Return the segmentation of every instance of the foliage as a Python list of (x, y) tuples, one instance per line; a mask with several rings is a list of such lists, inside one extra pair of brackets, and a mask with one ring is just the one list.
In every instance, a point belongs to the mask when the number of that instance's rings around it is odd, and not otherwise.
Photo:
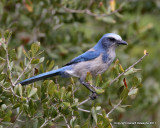
[[(157, 56), (160, 46), (160, 39), (159, 35), (160, 31), (159, 22), (160, 18), (159, 13), (159, 1), (146, 1), (142, 0), (128, 1), (117, 1), (113, 0), (103, 1), (97, 1), (93, 0), (89, 1), (72, 0), (52, 1), (35, 1), (27, 0), (22, 2), (18, 0), (12, 1), (1, 0), (0, 5), (0, 65), (0, 127), (68, 127), (77, 128), (96, 127), (101, 128), (108, 127), (116, 127), (129, 128), (138, 127), (138, 125), (117, 125), (113, 122), (156, 122), (156, 125), (145, 125), (146, 128), (150, 128), (154, 126), (159, 126), (159, 101), (160, 97), (159, 93), (160, 89), (159, 81), (160, 69), (159, 71), (160, 60)], [(77, 55), (85, 51), (94, 45), (103, 34), (109, 32), (114, 32), (118, 33), (129, 43), (128, 47), (119, 47), (117, 50), (117, 59), (108, 70), (108, 71), (101, 76), (97, 76), (96, 81), (89, 73), (86, 79), (90, 83), (96, 84), (96, 91), (100, 96), (94, 101), (89, 100), (83, 104), (81, 103), (90, 95), (87, 89), (79, 84), (76, 78), (60, 78), (56, 77), (51, 79), (38, 82), (23, 87), (15, 83), (35, 75), (58, 68), (56, 65), (63, 65), (68, 61)], [(125, 69), (138, 60), (143, 54), (145, 48), (150, 54), (142, 62), (125, 73)], [(109, 83), (121, 73), (125, 74), (110, 86)]]

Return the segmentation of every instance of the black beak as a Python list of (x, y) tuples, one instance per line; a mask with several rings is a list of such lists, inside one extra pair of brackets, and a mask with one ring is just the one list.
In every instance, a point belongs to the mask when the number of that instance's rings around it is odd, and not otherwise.
[(122, 41), (117, 41), (117, 44), (122, 45), (127, 45), (129, 44), (125, 41), (121, 40)]

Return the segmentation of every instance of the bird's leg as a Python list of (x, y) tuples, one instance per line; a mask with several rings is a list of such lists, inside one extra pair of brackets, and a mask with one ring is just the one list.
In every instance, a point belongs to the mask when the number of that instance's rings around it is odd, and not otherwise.
[(97, 98), (97, 93), (96, 93), (94, 89), (93, 91), (90, 87), (90, 84), (87, 83), (83, 80), (79, 79), (80, 83), (84, 85), (88, 90), (92, 92), (92, 95), (89, 97), (93, 100)]

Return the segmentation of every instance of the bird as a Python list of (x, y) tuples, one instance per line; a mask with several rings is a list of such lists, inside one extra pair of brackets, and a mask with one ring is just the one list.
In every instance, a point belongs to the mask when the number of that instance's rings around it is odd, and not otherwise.
[(91, 48), (87, 51), (71, 60), (71, 61), (60, 68), (58, 69), (49, 71), (32, 77), (24, 80), (16, 84), (27, 85), (37, 81), (55, 76), (60, 75), (58, 76), (65, 77), (75, 77), (79, 78), (80, 83), (85, 86), (88, 90), (92, 92), (92, 94), (90, 97), (92, 100), (96, 99), (97, 95), (96, 91), (92, 89), (90, 84), (85, 81), (85, 80), (87, 73), (89, 73), (93, 76), (96, 76), (105, 72), (114, 60), (116, 56), (116, 54), (115, 50), (117, 46), (122, 45), (128, 45), (128, 43), (126, 41), (122, 40), (121, 36), (115, 33), (108, 33), (103, 35), (96, 45)]

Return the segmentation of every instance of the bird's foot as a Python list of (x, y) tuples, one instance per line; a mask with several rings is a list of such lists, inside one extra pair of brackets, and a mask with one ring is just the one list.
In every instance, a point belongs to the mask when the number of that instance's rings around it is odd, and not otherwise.
[(90, 97), (92, 100), (95, 100), (98, 96), (96, 92), (92, 92), (92, 96), (91, 94)]

